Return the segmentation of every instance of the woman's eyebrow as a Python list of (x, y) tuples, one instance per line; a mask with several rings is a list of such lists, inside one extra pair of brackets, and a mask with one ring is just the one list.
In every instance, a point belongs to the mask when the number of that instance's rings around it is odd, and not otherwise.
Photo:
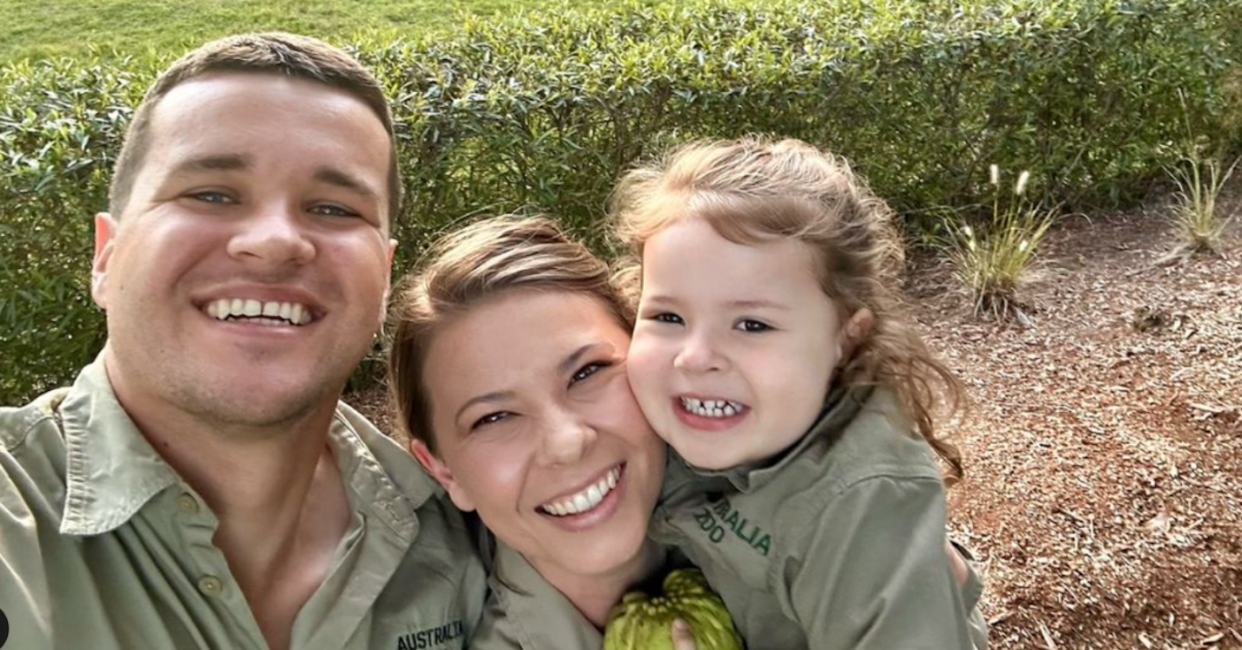
[(557, 368), (559, 374), (564, 374), (574, 369), (578, 364), (581, 359), (596, 343), (588, 343), (578, 348), (560, 363)]
[(514, 397), (514, 391), (497, 391), (474, 397), (466, 401), (459, 409), (455, 417), (458, 421), (465, 411), (472, 406), (480, 403), (504, 401)]

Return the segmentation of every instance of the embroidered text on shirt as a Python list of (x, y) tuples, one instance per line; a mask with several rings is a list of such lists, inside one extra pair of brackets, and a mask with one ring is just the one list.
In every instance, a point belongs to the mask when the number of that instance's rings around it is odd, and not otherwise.
[(756, 525), (751, 523), (736, 510), (732, 508), (728, 500), (722, 497), (719, 501), (709, 502), (695, 515), (695, 519), (701, 529), (713, 543), (720, 543), (724, 538), (728, 530), (765, 557), (769, 555), (771, 544), (771, 537)]

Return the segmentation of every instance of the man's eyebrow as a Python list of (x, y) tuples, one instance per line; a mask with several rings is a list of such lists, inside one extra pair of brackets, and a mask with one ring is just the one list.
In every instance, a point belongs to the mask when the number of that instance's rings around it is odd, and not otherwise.
[(315, 180), (346, 189), (362, 195), (369, 200), (378, 202), (382, 199), (377, 192), (367, 184), (354, 176), (335, 168), (321, 167), (315, 171), (314, 176)]
[(234, 171), (247, 169), (253, 162), (252, 157), (244, 154), (221, 154), (204, 156), (183, 161), (173, 168), (170, 175), (178, 175), (212, 171)]
[(467, 400), (459, 409), (454, 419), (459, 420), (465, 411), (472, 406), (482, 403), (503, 401), (512, 398), (514, 395), (513, 391), (498, 391), (480, 395)]

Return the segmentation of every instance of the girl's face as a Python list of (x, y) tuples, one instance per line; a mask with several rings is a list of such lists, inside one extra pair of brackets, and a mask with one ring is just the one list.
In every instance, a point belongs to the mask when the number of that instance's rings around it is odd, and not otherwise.
[(721, 237), (705, 220), (681, 219), (649, 239), (645, 244), (638, 320), (629, 354), (629, 377), (638, 401), (654, 429), (692, 465), (719, 470), (768, 458), (791, 446), (814, 422), (846, 345), (837, 308), (820, 287), (813, 270), (813, 253), (807, 245), (790, 238), (756, 246), (736, 244)]
[(421, 442), (412, 442), (412, 449), (461, 510), (475, 511), (496, 536), (523, 554), (552, 583), (621, 571), (638, 558), (663, 475), (664, 445), (648, 426), (632, 395), (625, 372), (629, 336), (599, 301), (586, 295), (562, 292), (512, 291), (485, 302), (453, 320), (433, 339), (423, 371), (429, 388), (430, 411), (439, 457), (432, 456)]

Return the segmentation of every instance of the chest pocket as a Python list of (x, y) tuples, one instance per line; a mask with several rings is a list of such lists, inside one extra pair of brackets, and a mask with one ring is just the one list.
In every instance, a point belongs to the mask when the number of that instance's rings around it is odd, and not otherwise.
[(664, 505), (659, 514), (658, 530), (669, 537), (669, 541), (681, 547), (689, 558), (703, 569), (706, 574), (727, 572), (737, 581), (751, 589), (767, 591), (769, 571), (776, 556), (776, 540), (766, 521), (753, 515), (741, 495), (741, 500), (711, 493), (687, 495)]

